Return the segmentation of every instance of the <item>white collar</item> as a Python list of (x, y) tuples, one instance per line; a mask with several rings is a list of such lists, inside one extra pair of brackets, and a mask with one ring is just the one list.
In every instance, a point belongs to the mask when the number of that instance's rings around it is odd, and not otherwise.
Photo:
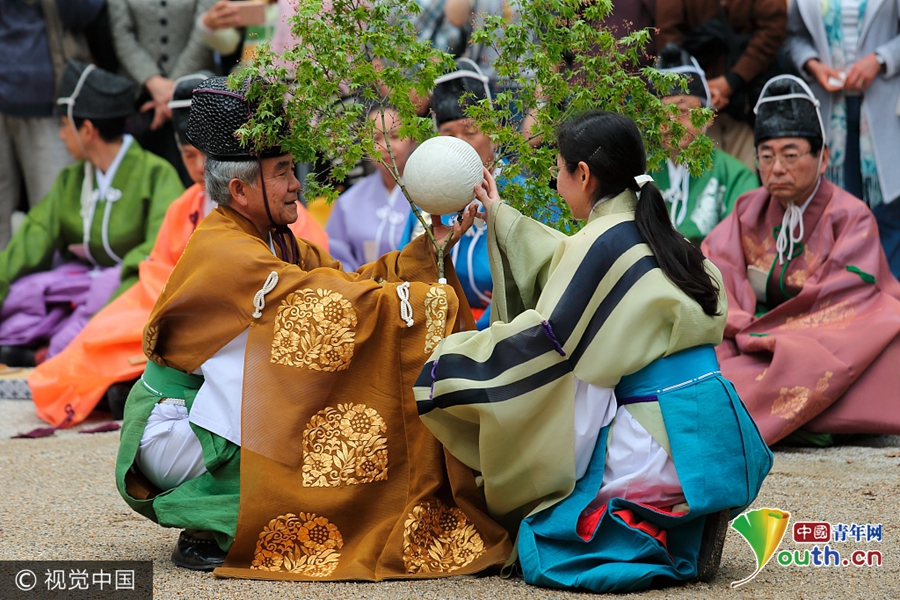
[(96, 182), (99, 197), (113, 202), (119, 198), (111, 198), (109, 195), (113, 180), (122, 161), (133, 140), (132, 135), (126, 134), (123, 137), (123, 142), (117, 154), (106, 173), (101, 172), (98, 167), (94, 171), (94, 178)]

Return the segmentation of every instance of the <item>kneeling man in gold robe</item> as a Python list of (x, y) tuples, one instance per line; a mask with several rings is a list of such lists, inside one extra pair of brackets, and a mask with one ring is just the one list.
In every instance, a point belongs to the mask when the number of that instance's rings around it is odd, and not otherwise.
[[(240, 144), (234, 134), (254, 108), (241, 93), (228, 90), (226, 78), (212, 78), (194, 91), (187, 138), (206, 155), (207, 192), (219, 205), (197, 228), (150, 315), (143, 342), (149, 365), (127, 401), (116, 475), (120, 493), (133, 509), (164, 526), (183, 528), (171, 558), (176, 565), (233, 577), (316, 580), (374, 580), (467, 574), (503, 563), (512, 549), (506, 532), (488, 517), (473, 473), (447, 453), (420, 421), (411, 388), (423, 363), (446, 334), (474, 326), (449, 260), (448, 284), (437, 283), (436, 253), (426, 236), (349, 274), (317, 245), (295, 238), (286, 227), (297, 218), (298, 183), (291, 156), (274, 147), (257, 152)], [(473, 223), (474, 211), (452, 230), (454, 241)], [(435, 223), (433, 233), (440, 242), (451, 230)]]

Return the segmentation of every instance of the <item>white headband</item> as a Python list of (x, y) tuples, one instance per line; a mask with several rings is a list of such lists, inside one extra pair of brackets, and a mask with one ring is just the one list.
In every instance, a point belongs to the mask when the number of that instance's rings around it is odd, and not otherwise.
[[(466, 78), (474, 79), (481, 82), (484, 88), (485, 96), (489, 102), (493, 102), (489, 84), (490, 78), (485, 76), (481, 70), (475, 62), (468, 58), (459, 58), (456, 62), (457, 66), (463, 63), (468, 63), (470, 68), (461, 69), (441, 76), (434, 80), (434, 86), (457, 79)], [(437, 117), (432, 110), (432, 119), (435, 129), (438, 129)]]
[[(189, 108), (192, 104), (192, 98), (186, 98), (188, 99), (175, 100), (171, 100), (166, 104), (169, 109)], [(174, 82), (173, 90), (183, 81), (202, 78), (201, 81), (210, 78), (203, 73), (194, 73), (177, 78)]]
[(711, 100), (711, 95), (705, 74), (696, 59), (692, 55), (691, 59), (692, 65), (683, 65), (671, 68), (661, 69), (662, 71), (693, 75), (699, 78), (703, 85), (704, 90), (706, 94), (706, 102), (703, 104), (709, 108)]
[(192, 104), (192, 99), (183, 99), (181, 100), (173, 100), (168, 102), (166, 106), (170, 109), (189, 108)]

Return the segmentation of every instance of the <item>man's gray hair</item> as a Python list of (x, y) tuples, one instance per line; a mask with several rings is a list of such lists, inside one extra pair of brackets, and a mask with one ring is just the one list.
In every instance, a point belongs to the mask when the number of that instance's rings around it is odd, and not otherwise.
[(212, 200), (220, 205), (227, 206), (231, 203), (232, 198), (229, 183), (233, 179), (237, 179), (255, 188), (259, 175), (259, 164), (256, 160), (236, 161), (223, 161), (207, 158), (205, 164), (205, 180), (207, 193)]

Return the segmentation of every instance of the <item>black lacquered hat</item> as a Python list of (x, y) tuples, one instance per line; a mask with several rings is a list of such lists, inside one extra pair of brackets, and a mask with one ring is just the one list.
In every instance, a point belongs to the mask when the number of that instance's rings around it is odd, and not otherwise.
[[(234, 132), (247, 122), (255, 109), (245, 98), (246, 84), (241, 90), (233, 91), (228, 89), (228, 77), (215, 77), (203, 81), (193, 92), (186, 137), (187, 141), (210, 158), (221, 161), (240, 161), (284, 155), (279, 144), (257, 152), (251, 145), (242, 145)], [(288, 132), (284, 125), (282, 136)]]
[(137, 91), (137, 85), (129, 79), (114, 74), (87, 63), (69, 60), (62, 74), (57, 104), (66, 108), (61, 110), (62, 114), (72, 117), (91, 119), (105, 119), (129, 116), (135, 112), (135, 102)]
[(770, 139), (790, 137), (798, 137), (825, 140), (824, 128), (819, 109), (819, 103), (806, 83), (793, 75), (782, 75), (770, 79), (764, 86), (755, 109), (756, 117), (754, 136), (756, 145)]
[(189, 119), (193, 90), (199, 86), (203, 81), (215, 76), (211, 72), (203, 71), (181, 77), (175, 80), (172, 100), (168, 103), (168, 107), (171, 111), (174, 130), (179, 143), (185, 143)]
[(471, 59), (461, 58), (456, 61), (458, 70), (436, 79), (431, 101), (431, 109), (437, 126), (448, 122), (467, 118), (463, 107), (487, 98), (491, 100), (489, 85), (489, 79)]
[[(669, 42), (658, 54), (656, 69), (687, 75), (688, 79), (687, 94), (699, 97), (704, 106), (710, 106), (710, 95), (705, 74), (696, 59), (675, 43)], [(659, 96), (669, 96), (685, 94), (680, 87), (669, 89), (659, 89), (654, 92)]]

